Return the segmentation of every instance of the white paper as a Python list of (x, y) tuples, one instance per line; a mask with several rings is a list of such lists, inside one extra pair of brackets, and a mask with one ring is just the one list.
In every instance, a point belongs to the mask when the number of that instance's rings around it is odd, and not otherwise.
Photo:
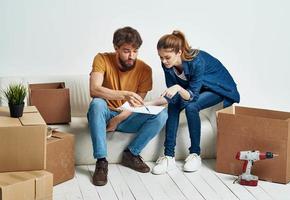
[(128, 110), (132, 112), (147, 114), (151, 114), (156, 115), (162, 111), (165, 107), (161, 106), (146, 106), (148, 108), (148, 111), (145, 107), (145, 106), (137, 107), (131, 107), (128, 102), (126, 102), (120, 107), (119, 108), (119, 109), (124, 110)]

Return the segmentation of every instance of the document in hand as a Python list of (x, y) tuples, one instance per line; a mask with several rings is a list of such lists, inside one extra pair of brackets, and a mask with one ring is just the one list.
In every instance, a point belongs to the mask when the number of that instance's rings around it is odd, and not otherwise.
[[(131, 107), (128, 102), (126, 102), (120, 107), (119, 108), (119, 109), (124, 110), (128, 110), (132, 112), (148, 114), (151, 114), (156, 115), (160, 113), (165, 107), (161, 106), (148, 106), (144, 107), (146, 106), (136, 107)], [(149, 111), (145, 108), (147, 107), (149, 110)]]

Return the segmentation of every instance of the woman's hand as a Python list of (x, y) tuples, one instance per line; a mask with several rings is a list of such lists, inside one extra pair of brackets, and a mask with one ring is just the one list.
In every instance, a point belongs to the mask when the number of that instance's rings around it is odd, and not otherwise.
[(171, 99), (175, 94), (181, 90), (181, 85), (180, 87), (177, 83), (176, 85), (172, 86), (171, 87), (166, 89), (161, 95), (163, 97), (165, 96)]
[(153, 100), (146, 102), (144, 102), (144, 105), (149, 106), (160, 106), (164, 105), (168, 103), (166, 99), (163, 97), (161, 96)]

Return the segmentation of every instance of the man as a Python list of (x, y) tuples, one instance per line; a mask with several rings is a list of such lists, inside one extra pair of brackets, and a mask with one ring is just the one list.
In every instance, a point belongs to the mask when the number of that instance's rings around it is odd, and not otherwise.
[(122, 164), (137, 171), (145, 173), (151, 170), (143, 161), (139, 154), (142, 150), (153, 137), (160, 132), (166, 121), (167, 117), (167, 112), (165, 109), (157, 115), (152, 115), (136, 113), (132, 113), (128, 111), (119, 111), (117, 108), (121, 106), (124, 102), (128, 101), (131, 106), (139, 106), (144, 105), (143, 99), (152, 88), (152, 72), (150, 67), (142, 61), (137, 58), (138, 50), (142, 43), (142, 39), (137, 31), (130, 27), (124, 27), (115, 31), (113, 38), (113, 44), (115, 49), (115, 53), (100, 53), (95, 56), (90, 77), (90, 94), (93, 99), (90, 105), (88, 113), (88, 118), (94, 152), (94, 158), (97, 159), (95, 171), (93, 177), (93, 184), (99, 186), (107, 184), (108, 163), (106, 159), (107, 154), (106, 137), (106, 132), (118, 130), (122, 132), (135, 133), (135, 137), (124, 151), (122, 158)]

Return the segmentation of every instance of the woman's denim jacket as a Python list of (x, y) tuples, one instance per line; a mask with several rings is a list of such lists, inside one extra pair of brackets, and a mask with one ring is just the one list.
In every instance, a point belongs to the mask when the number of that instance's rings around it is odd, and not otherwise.
[[(219, 60), (215, 58), (209, 54), (205, 52), (200, 50), (197, 56), (193, 60), (189, 61), (183, 61), (182, 64), (185, 76), (188, 81), (185, 88), (190, 94), (190, 99), (187, 101), (183, 100), (181, 96), (177, 94), (171, 99), (166, 98), (168, 102), (173, 104), (181, 101), (186, 104), (193, 101), (197, 100), (199, 96), (201, 88), (203, 87), (224, 97), (224, 107), (228, 107), (235, 102), (240, 102), (240, 96), (235, 83), (232, 77), (228, 71)], [(168, 88), (176, 84), (180, 84), (180, 81), (173, 70), (173, 68), (167, 68), (162, 64), (165, 75), (166, 84)]]

